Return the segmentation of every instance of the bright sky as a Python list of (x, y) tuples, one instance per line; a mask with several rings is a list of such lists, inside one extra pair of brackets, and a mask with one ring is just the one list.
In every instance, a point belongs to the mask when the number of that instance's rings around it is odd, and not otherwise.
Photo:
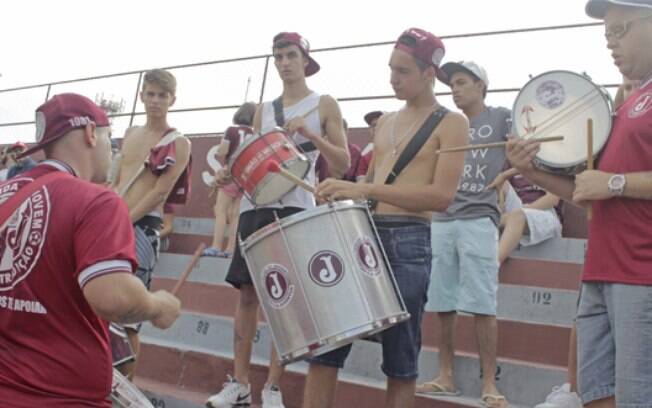
[[(290, 0), (260, 1), (138, 0), (87, 1), (69, 0), (48, 1), (23, 0), (8, 3), (0, 17), (0, 37), (2, 41), (0, 64), (0, 89), (106, 74), (270, 53), (271, 38), (280, 31), (298, 31), (309, 40), (313, 49), (372, 42), (392, 41), (407, 27), (421, 27), (441, 36), (467, 33), (592, 22), (584, 13), (585, 0), (451, 0), (395, 1), (375, 0), (340, 1)], [(618, 83), (621, 77), (612, 63), (600, 27), (447, 40), (446, 60), (474, 59), (488, 70), (491, 88), (521, 87), (532, 76), (555, 68), (589, 73), (597, 83)], [(375, 47), (313, 54), (322, 66), (322, 71), (308, 80), (309, 86), (321, 93), (329, 93), (337, 98), (391, 94), (387, 64), (391, 46)], [(256, 61), (174, 71), (179, 81), (177, 108), (239, 104), (244, 100), (247, 78), (252, 77), (248, 99), (259, 99), (264, 61)], [(32, 90), (0, 93), (0, 122), (33, 121), (33, 110), (45, 97), (44, 88)], [(138, 76), (54, 87), (52, 93), (75, 91), (92, 97), (101, 92), (126, 102), (127, 110), (131, 110)], [(222, 131), (228, 124), (232, 111), (175, 114), (171, 119), (179, 129), (188, 133)], [(401, 103), (392, 100), (341, 103), (344, 115), (354, 127), (362, 125), (362, 113), (378, 108), (387, 110), (399, 108)], [(17, 139), (32, 141), (33, 125), (14, 128), (0, 127), (0, 144)], [(264, 99), (271, 99), (280, 93), (280, 82), (271, 65)], [(511, 107), (515, 94), (489, 95), (488, 104)], [(114, 122), (114, 132), (119, 135), (128, 124), (125, 119)], [(448, 91), (444, 85), (437, 84), (436, 91)], [(442, 103), (453, 106), (449, 98), (442, 98)]]

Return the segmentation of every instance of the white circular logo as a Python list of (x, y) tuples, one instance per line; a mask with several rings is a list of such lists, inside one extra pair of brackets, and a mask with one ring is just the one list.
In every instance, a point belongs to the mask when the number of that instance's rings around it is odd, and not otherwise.
[[(50, 202), (47, 188), (43, 187), (34, 193), (19, 206), (0, 229), (0, 292), (11, 290), (31, 273), (39, 258), (44, 244), (50, 213)], [(5, 184), (0, 187), (0, 204), (7, 200), (23, 185), (33, 180), (20, 177), (13, 182)]]
[(629, 118), (635, 118), (641, 116), (647, 112), (652, 106), (652, 92), (646, 92), (639, 96), (634, 103), (631, 108), (628, 114)]
[(35, 115), (35, 120), (36, 134), (35, 136), (37, 144), (41, 141), (44, 135), (46, 127), (46, 120), (45, 116), (41, 111), (37, 111)]
[(269, 264), (264, 267), (262, 272), (263, 282), (268, 298), (268, 302), (274, 309), (283, 309), (292, 300), (294, 291), (294, 285), (289, 282), (287, 269), (283, 266), (279, 264)]
[(559, 82), (552, 80), (548, 80), (539, 85), (536, 90), (536, 99), (540, 105), (548, 109), (555, 109), (561, 106), (564, 102), (566, 97), (564, 88)]
[(443, 58), (445, 53), (443, 49), (441, 48), (437, 48), (433, 53), (432, 58), (432, 62), (437, 66), (439, 66)]
[(369, 276), (378, 276), (381, 271), (381, 264), (380, 259), (381, 259), (376, 250), (373, 241), (367, 237), (362, 237), (357, 239), (354, 246), (355, 250), (356, 260), (362, 271)]

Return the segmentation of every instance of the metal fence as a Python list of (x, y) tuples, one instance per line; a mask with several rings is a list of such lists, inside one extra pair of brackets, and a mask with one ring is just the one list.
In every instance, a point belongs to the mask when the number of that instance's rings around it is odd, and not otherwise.
[[(619, 80), (608, 59), (600, 31), (601, 22), (449, 35), (441, 36), (447, 47), (446, 61), (472, 59), (481, 63), (487, 70), (491, 79), (487, 104), (511, 107), (511, 101), (530, 75), (553, 69), (567, 69), (580, 72), (589, 71), (595, 81), (606, 87), (616, 87)], [(169, 122), (187, 134), (219, 132), (229, 125), (233, 112), (245, 100), (268, 100), (280, 94), (282, 87), (274, 71), (271, 54), (267, 54), (166, 67), (178, 78), (177, 102), (170, 111)], [(120, 137), (128, 126), (144, 123), (146, 117), (138, 98), (145, 70), (124, 72), (0, 90), (0, 144), (15, 140), (32, 141), (34, 133), (33, 110), (52, 95), (64, 92), (77, 92), (110, 106), (114, 135)], [(322, 66), (321, 73), (309, 79), (310, 87), (319, 91), (326, 91), (338, 99), (345, 117), (353, 127), (363, 125), (362, 118), (365, 112), (376, 109), (387, 110), (396, 109), (399, 103), (390, 92), (387, 64), (393, 41), (331, 47), (313, 50), (314, 56)], [(452, 106), (447, 89), (438, 85), (435, 90), (443, 103)]]

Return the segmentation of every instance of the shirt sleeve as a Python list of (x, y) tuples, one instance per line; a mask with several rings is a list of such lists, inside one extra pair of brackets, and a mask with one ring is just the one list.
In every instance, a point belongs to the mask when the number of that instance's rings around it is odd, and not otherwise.
[(107, 190), (102, 192), (84, 208), (77, 221), (73, 237), (76, 261), (76, 268), (75, 273), (79, 283), (82, 288), (92, 279), (109, 273), (126, 272), (132, 273), (137, 266), (133, 228), (130, 221), (126, 204), (113, 192)]

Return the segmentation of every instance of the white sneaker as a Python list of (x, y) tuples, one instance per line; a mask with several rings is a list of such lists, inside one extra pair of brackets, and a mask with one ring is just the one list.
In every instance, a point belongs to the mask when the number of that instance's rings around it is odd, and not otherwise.
[(262, 408), (285, 408), (282, 401), (282, 394), (278, 386), (274, 385), (269, 386), (265, 386), (262, 392)]
[(582, 408), (582, 403), (578, 395), (574, 392), (570, 392), (570, 384), (566, 383), (561, 386), (554, 387), (551, 393), (546, 398), (545, 402), (534, 407), (536, 408)]
[(250, 405), (252, 401), (250, 389), (250, 384), (245, 385), (238, 382), (228, 374), (228, 380), (223, 384), (223, 388), (219, 393), (209, 397), (206, 402), (206, 407), (211, 408), (228, 408), (246, 406)]

